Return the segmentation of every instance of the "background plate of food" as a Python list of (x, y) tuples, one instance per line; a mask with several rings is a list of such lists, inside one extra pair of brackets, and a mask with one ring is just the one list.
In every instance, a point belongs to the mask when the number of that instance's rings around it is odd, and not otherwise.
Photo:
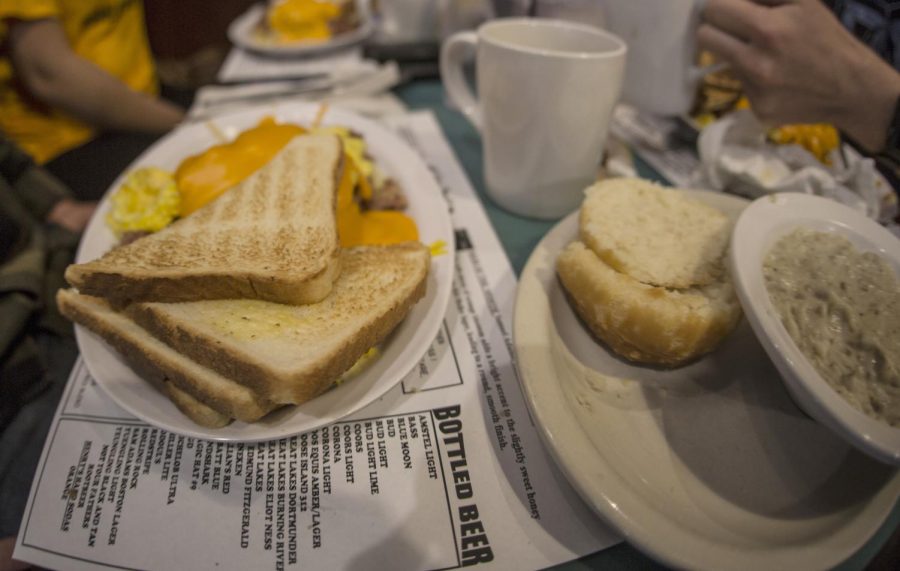
[(365, 40), (374, 32), (375, 24), (365, 0), (274, 0), (267, 4), (257, 4), (233, 21), (228, 30), (228, 37), (234, 45), (247, 50), (271, 55), (300, 56), (352, 46)]
[[(753, 569), (832, 568), (850, 556), (873, 535), (892, 510), (900, 492), (898, 472), (856, 451), (826, 428), (800, 412), (747, 322), (741, 318), (711, 342), (702, 335), (686, 335), (693, 327), (691, 315), (709, 305), (698, 297), (703, 288), (717, 287), (714, 282), (686, 289), (648, 285), (661, 278), (681, 280), (683, 267), (693, 268), (687, 283), (716, 274), (687, 252), (707, 252), (710, 241), (693, 239), (698, 231), (719, 244), (715, 254), (722, 270), (730, 227), (748, 201), (719, 193), (684, 190), (684, 195), (725, 214), (730, 224), (716, 228), (705, 224), (709, 212), (693, 207), (695, 216), (662, 200), (662, 208), (629, 202), (630, 213), (615, 205), (609, 220), (645, 218), (644, 228), (629, 236), (633, 249), (603, 248), (587, 227), (605, 216), (572, 214), (557, 225), (536, 248), (521, 276), (515, 309), (514, 339), (525, 395), (546, 444), (567, 477), (589, 505), (630, 542), (660, 561), (678, 568)], [(654, 221), (660, 212), (675, 212), (674, 217), (693, 220), (676, 238)], [(674, 345), (656, 335), (665, 325), (685, 334)], [(687, 319), (677, 325), (675, 306), (687, 301)], [(635, 363), (632, 358), (681, 363), (675, 367)], [(618, 310), (597, 313), (591, 304)], [(688, 344), (699, 351), (690, 356), (683, 350)], [(618, 269), (592, 267), (603, 262)], [(661, 247), (659, 257), (645, 257)], [(574, 240), (591, 246), (571, 246)], [(630, 233), (640, 226), (629, 222)]]
[[(100, 386), (123, 408), (151, 424), (178, 433), (211, 440), (248, 441), (275, 439), (303, 432), (333, 422), (366, 406), (396, 385), (422, 357), (440, 327), (451, 292), (454, 264), (454, 239), (448, 208), (437, 183), (419, 155), (395, 134), (377, 123), (335, 108), (322, 115), (323, 108), (314, 104), (296, 103), (250, 109), (216, 118), (215, 122), (184, 126), (159, 141), (131, 165), (110, 188), (84, 234), (76, 259), (80, 263), (96, 259), (114, 247), (133, 228), (131, 223), (164, 227), (168, 201), (164, 198), (172, 185), (183, 187), (180, 210), (182, 217), (215, 194), (218, 170), (226, 171), (255, 152), (274, 154), (279, 146), (304, 128), (316, 134), (339, 134), (345, 151), (344, 161), (374, 187), (362, 216), (355, 203), (345, 203), (340, 197), (336, 222), (339, 232), (347, 219), (352, 221), (351, 229), (365, 229), (357, 233), (343, 232), (341, 242), (349, 237), (359, 244), (401, 242), (416, 238), (432, 250), (425, 292), (398, 327), (342, 382), (305, 404), (283, 407), (252, 423), (235, 422), (220, 428), (205, 428), (189, 420), (161, 390), (141, 379), (107, 343), (84, 327), (76, 326), (76, 336), (87, 367)], [(129, 210), (130, 206), (153, 204), (153, 215)], [(148, 184), (164, 190), (148, 200), (145, 191)]]

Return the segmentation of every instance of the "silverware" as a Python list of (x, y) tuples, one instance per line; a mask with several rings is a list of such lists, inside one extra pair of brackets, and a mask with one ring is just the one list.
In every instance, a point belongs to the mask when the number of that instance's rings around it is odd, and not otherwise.
[(224, 80), (218, 80), (210, 85), (222, 87), (232, 86), (262, 84), (280, 82), (298, 82), (328, 78), (329, 74), (322, 72), (310, 73), (276, 77), (250, 78), (244, 78)]

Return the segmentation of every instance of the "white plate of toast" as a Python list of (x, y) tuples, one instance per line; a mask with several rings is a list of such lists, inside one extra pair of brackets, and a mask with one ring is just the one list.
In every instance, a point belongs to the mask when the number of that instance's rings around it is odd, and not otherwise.
[(228, 29), (229, 40), (236, 46), (243, 49), (272, 56), (313, 56), (320, 53), (354, 46), (366, 40), (375, 30), (375, 23), (367, 7), (365, 2), (357, 2), (357, 11), (360, 20), (358, 25), (349, 30), (339, 33), (324, 41), (315, 40), (291, 42), (280, 42), (264, 29), (263, 23), (266, 17), (266, 4), (262, 3), (254, 5), (232, 22)]
[[(395, 134), (379, 124), (339, 109), (330, 109), (322, 124), (345, 126), (362, 135), (376, 164), (404, 189), (409, 204), (404, 212), (416, 222), (421, 245), (441, 244), (430, 256), (425, 246), (395, 246), (385, 253), (363, 250), (340, 250), (340, 275), (323, 301), (296, 307), (253, 300), (215, 300), (184, 303), (134, 303), (124, 310), (127, 320), (107, 305), (82, 311), (102, 327), (116, 349), (83, 326), (76, 326), (76, 335), (84, 361), (99, 385), (123, 408), (152, 425), (187, 436), (220, 441), (255, 441), (276, 439), (315, 429), (358, 411), (390, 390), (415, 366), (438, 332), (450, 296), (454, 267), (454, 236), (447, 206), (439, 186), (417, 153)], [(295, 103), (255, 108), (216, 118), (213, 124), (186, 125), (156, 143), (126, 170), (101, 202), (82, 239), (76, 260), (79, 264), (99, 258), (116, 246), (117, 239), (106, 223), (111, 191), (118, 188), (127, 174), (144, 165), (174, 171), (182, 159), (221, 142), (222, 135), (232, 138), (269, 115), (281, 123), (311, 124), (320, 109), (317, 104)], [(187, 374), (202, 381), (211, 398), (223, 400), (236, 411), (230, 425), (214, 428), (200, 426), (181, 412), (166, 393), (175, 384), (161, 378), (155, 387), (133, 371), (146, 363), (159, 375), (160, 369), (170, 377), (190, 368)], [(275, 397), (294, 398), (297, 390), (272, 381), (272, 373), (302, 381), (349, 368), (347, 346), (356, 346), (354, 354), (367, 351), (369, 342), (387, 336), (348, 378), (303, 404), (271, 410)], [(169, 347), (149, 347), (144, 329), (164, 332)], [(61, 298), (72, 312), (85, 309), (79, 299), (95, 302), (96, 298), (81, 294)], [(180, 345), (178, 351), (214, 370), (199, 372), (181, 355), (172, 355), (171, 347)], [(264, 334), (290, 326), (291, 339), (274, 338), (267, 344)], [(221, 381), (220, 374), (246, 380), (253, 391)], [(235, 187), (214, 203), (224, 210)], [(131, 366), (122, 357), (137, 346), (141, 351), (136, 360), (129, 355)], [(408, 277), (413, 265), (419, 273), (424, 256), (427, 272)], [(265, 292), (259, 281), (249, 287), (256, 293)], [(241, 184), (250, 186), (264, 184), (258, 178)], [(198, 212), (174, 224), (187, 224)], [(262, 418), (253, 422), (241, 422), (242, 417)], [(104, 283), (86, 284), (101, 290)], [(165, 252), (165, 239), (156, 241)], [(176, 400), (182, 395), (177, 391), (170, 397)], [(215, 347), (220, 344), (226, 348), (217, 353)], [(131, 311), (140, 305), (146, 312)]]
[[(547, 446), (582, 498), (627, 540), (659, 561), (680, 568), (751, 569), (796, 569), (831, 568), (848, 558), (874, 534), (890, 513), (900, 493), (900, 478), (895, 470), (860, 453), (800, 411), (789, 396), (778, 373), (744, 319), (714, 350), (675, 369), (635, 364), (616, 355), (578, 315), (555, 270), (559, 254), (579, 236), (579, 216), (576, 212), (556, 225), (537, 246), (522, 273), (515, 306), (514, 339), (525, 395)], [(734, 221), (748, 201), (720, 193), (684, 191), (687, 195), (721, 211)]]

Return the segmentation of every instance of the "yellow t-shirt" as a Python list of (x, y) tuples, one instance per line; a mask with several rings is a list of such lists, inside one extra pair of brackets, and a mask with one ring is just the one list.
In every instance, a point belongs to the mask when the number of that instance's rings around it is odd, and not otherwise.
[(59, 111), (50, 108), (32, 98), (17, 80), (4, 46), (9, 25), (17, 21), (30, 21), (54, 17), (59, 21), (74, 52), (118, 78), (134, 90), (151, 94), (159, 92), (155, 70), (147, 38), (141, 0), (0, 0), (0, 129), (40, 164), (91, 139), (95, 133), (91, 127)]

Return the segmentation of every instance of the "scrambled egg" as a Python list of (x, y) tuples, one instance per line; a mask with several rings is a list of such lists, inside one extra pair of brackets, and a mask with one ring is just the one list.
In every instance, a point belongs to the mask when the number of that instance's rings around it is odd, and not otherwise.
[(167, 172), (155, 167), (145, 167), (136, 170), (128, 175), (124, 183), (111, 197), (111, 207), (106, 219), (110, 228), (119, 236), (127, 232), (138, 231), (155, 232), (170, 224), (179, 213), (181, 198), (173, 176)]
[(355, 167), (360, 174), (367, 179), (375, 181), (376, 175), (380, 175), (374, 162), (366, 156), (366, 143), (362, 138), (353, 134), (348, 128), (339, 126), (327, 126), (323, 127), (315, 127), (310, 130), (310, 134), (333, 134), (340, 138), (344, 148), (345, 153), (353, 162)]
[(286, 42), (309, 40), (327, 40), (332, 36), (330, 23), (341, 15), (342, 8), (340, 4), (332, 1), (324, 0), (280, 0), (267, 11), (267, 22), (269, 27), (275, 34), (279, 41)]

